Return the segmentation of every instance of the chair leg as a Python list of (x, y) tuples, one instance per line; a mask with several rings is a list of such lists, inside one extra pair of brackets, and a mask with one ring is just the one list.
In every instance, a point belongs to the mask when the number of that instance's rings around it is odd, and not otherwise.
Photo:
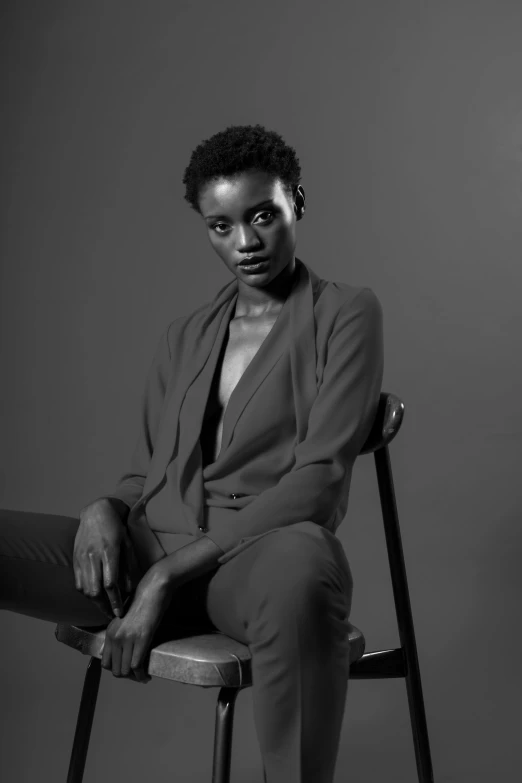
[(434, 783), (433, 772), (427, 724), (419, 667), (414, 665), (406, 676), (406, 683), (410, 716), (416, 760), (418, 779), (419, 783)]
[(427, 724), (424, 704), (413, 620), (398, 515), (388, 445), (377, 450), (374, 454), (390, 569), (397, 618), (401, 644), (406, 660), (406, 683), (419, 783), (433, 783), (433, 774)]
[(89, 742), (101, 675), (101, 659), (91, 657), (86, 673), (77, 722), (67, 779), (67, 783), (82, 783)]
[(216, 713), (213, 762), (212, 783), (229, 783), (230, 777), (231, 751), (232, 747), (232, 734), (235, 702), (240, 689), (223, 686), (220, 690), (216, 707)]

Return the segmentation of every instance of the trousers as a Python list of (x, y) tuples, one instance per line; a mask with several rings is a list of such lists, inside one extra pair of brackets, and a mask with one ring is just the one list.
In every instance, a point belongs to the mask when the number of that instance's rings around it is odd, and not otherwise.
[[(267, 783), (333, 783), (349, 680), (349, 622), (353, 584), (349, 564), (339, 538), (312, 521), (273, 530), (218, 568), (179, 587), (162, 622), (163, 629), (188, 624), (222, 632), (249, 646), (252, 657), (252, 692), (254, 721)], [(68, 516), (0, 509), (0, 608), (56, 623), (63, 622), (75, 625), (108, 625), (107, 617), (87, 598), (75, 589), (72, 561), (74, 541), (80, 521)]]

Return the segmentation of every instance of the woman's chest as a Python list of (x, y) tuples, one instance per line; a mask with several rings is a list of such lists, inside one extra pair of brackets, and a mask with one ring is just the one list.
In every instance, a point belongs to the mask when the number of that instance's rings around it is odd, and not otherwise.
[(228, 335), (217, 364), (214, 376), (214, 384), (216, 397), (215, 404), (225, 410), (233, 392), (247, 368), (252, 361), (274, 325), (276, 319), (275, 317), (265, 319), (247, 327), (239, 328), (231, 322)]
[(232, 320), (230, 324), (227, 338), (224, 342), (216, 365), (205, 412), (201, 439), (204, 453), (204, 463), (216, 460), (220, 450), (224, 417), (231, 396), (238, 383), (255, 356), (274, 325), (276, 318), (272, 317), (263, 320), (257, 319), (258, 323), (239, 328)]

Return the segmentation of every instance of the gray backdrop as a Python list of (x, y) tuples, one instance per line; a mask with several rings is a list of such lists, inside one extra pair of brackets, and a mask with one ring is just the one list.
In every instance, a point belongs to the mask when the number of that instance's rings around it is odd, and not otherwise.
[[(198, 307), (232, 278), (208, 244), (202, 223), (183, 202), (182, 172), (196, 143), (230, 124), (259, 122), (280, 132), (300, 153), (309, 210), (299, 229), (298, 255), (322, 277), (374, 288), (385, 312), (385, 390), (401, 395), (407, 407), (403, 428), (391, 451), (437, 783), (478, 783), (515, 778), (520, 767), (520, 412), (522, 132), (522, 5), (500, 0), (372, 0), (282, 0), (209, 2), (4, 1), (1, 22), (3, 158), (1, 231), (2, 447), (0, 506), (76, 515), (83, 505), (113, 486), (135, 441), (139, 397), (157, 339), (167, 322)], [(216, 692), (156, 680), (144, 688), (104, 673), (85, 781), (209, 781)], [(64, 780), (87, 659), (55, 641), (51, 624), (3, 612), (0, 651), (2, 717), (0, 777), (7, 782)], [(403, 680), (350, 683), (336, 781), (413, 783), (417, 777)], [(369, 651), (399, 644), (372, 457), (365, 456), (356, 463), (348, 514), (339, 531), (356, 580), (352, 619), (365, 633)], [(260, 782), (261, 768), (251, 709), (250, 690), (237, 699), (232, 783)]]

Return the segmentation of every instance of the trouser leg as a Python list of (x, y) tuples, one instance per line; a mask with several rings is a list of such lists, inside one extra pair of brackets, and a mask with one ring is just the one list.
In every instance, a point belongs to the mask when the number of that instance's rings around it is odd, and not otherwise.
[(264, 765), (267, 783), (332, 783), (334, 775), (347, 692), (349, 672), (349, 614), (351, 606), (352, 577), (341, 543), (337, 538), (314, 523), (308, 522), (275, 531), (261, 538), (220, 568), (208, 583), (207, 612), (212, 622), (219, 630), (249, 645), (252, 655), (254, 718)]
[(94, 626), (107, 625), (109, 620), (92, 601), (76, 590), (72, 562), (74, 542), (79, 523), (78, 519), (66, 516), (0, 509), (0, 608), (54, 622), (61, 622), (77, 625)]

